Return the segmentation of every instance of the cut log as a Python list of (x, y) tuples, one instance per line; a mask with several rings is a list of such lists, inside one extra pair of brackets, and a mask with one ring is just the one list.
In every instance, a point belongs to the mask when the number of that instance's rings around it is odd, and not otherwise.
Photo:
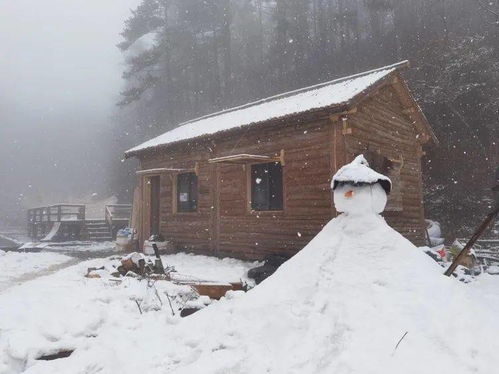
[(240, 281), (236, 283), (218, 284), (210, 284), (206, 283), (202, 284), (196, 284), (190, 285), (201, 295), (207, 296), (213, 299), (219, 300), (221, 297), (225, 296), (226, 292), (232, 290), (244, 290), (243, 285)]

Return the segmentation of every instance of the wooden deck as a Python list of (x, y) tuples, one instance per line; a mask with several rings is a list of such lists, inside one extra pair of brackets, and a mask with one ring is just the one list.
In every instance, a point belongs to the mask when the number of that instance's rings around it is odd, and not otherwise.
[(27, 226), (28, 236), (34, 240), (42, 240), (46, 238), (52, 242), (52, 237), (46, 237), (54, 235), (53, 241), (83, 240), (93, 240), (92, 235), (92, 228), (94, 231), (98, 229), (89, 225), (95, 226), (100, 223), (107, 231), (110, 235), (103, 235), (102, 227), (98, 227), (101, 238), (110, 239), (114, 238), (118, 229), (125, 227), (129, 224), (129, 220), (131, 213), (131, 205), (122, 204), (106, 205), (101, 220), (86, 220), (86, 209), (84, 204), (58, 204), (54, 205), (34, 208), (27, 211)]

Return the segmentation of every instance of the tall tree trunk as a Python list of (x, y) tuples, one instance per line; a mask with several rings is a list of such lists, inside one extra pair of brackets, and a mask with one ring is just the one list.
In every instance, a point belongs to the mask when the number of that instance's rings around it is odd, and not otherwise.
[(285, 62), (288, 57), (287, 54), (288, 49), (287, 47), (287, 43), (288, 25), (286, 17), (286, 12), (287, 4), (286, 0), (277, 0), (276, 15), (276, 48), (272, 52), (276, 54), (275, 57), (275, 63), (277, 86), (281, 89), (286, 75), (286, 66)]
[(232, 103), (233, 99), (232, 84), (232, 69), (231, 46), (231, 26), (232, 20), (231, 7), (230, 0), (224, 0), (222, 9), (223, 15), (222, 35), (224, 76), (224, 105), (228, 105)]

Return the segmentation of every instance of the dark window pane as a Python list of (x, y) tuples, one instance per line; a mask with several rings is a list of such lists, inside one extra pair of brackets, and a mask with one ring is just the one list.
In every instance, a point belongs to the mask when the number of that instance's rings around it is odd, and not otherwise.
[(177, 175), (177, 212), (193, 212), (197, 210), (198, 190), (198, 184), (197, 177), (195, 173), (185, 173)]
[(270, 210), (283, 210), (283, 190), (282, 171), (282, 167), (280, 163), (275, 163), (271, 164), (270, 163), (269, 174), (270, 199), (269, 206)]
[(283, 194), (282, 171), (281, 163), (276, 163), (269, 163), (252, 165), (251, 172), (251, 208), (258, 211), (271, 210), (283, 210)]

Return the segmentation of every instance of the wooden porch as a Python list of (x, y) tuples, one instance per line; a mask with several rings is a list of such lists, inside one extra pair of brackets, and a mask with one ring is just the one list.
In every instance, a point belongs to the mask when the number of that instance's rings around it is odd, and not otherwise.
[(53, 205), (34, 208), (27, 210), (27, 229), (28, 235), (32, 240), (39, 241), (57, 241), (61, 242), (65, 241), (80, 240), (105, 241), (114, 239), (118, 230), (129, 225), (132, 205), (124, 204), (105, 205), (102, 219), (88, 219), (86, 216), (86, 206), (82, 204), (58, 204)]

